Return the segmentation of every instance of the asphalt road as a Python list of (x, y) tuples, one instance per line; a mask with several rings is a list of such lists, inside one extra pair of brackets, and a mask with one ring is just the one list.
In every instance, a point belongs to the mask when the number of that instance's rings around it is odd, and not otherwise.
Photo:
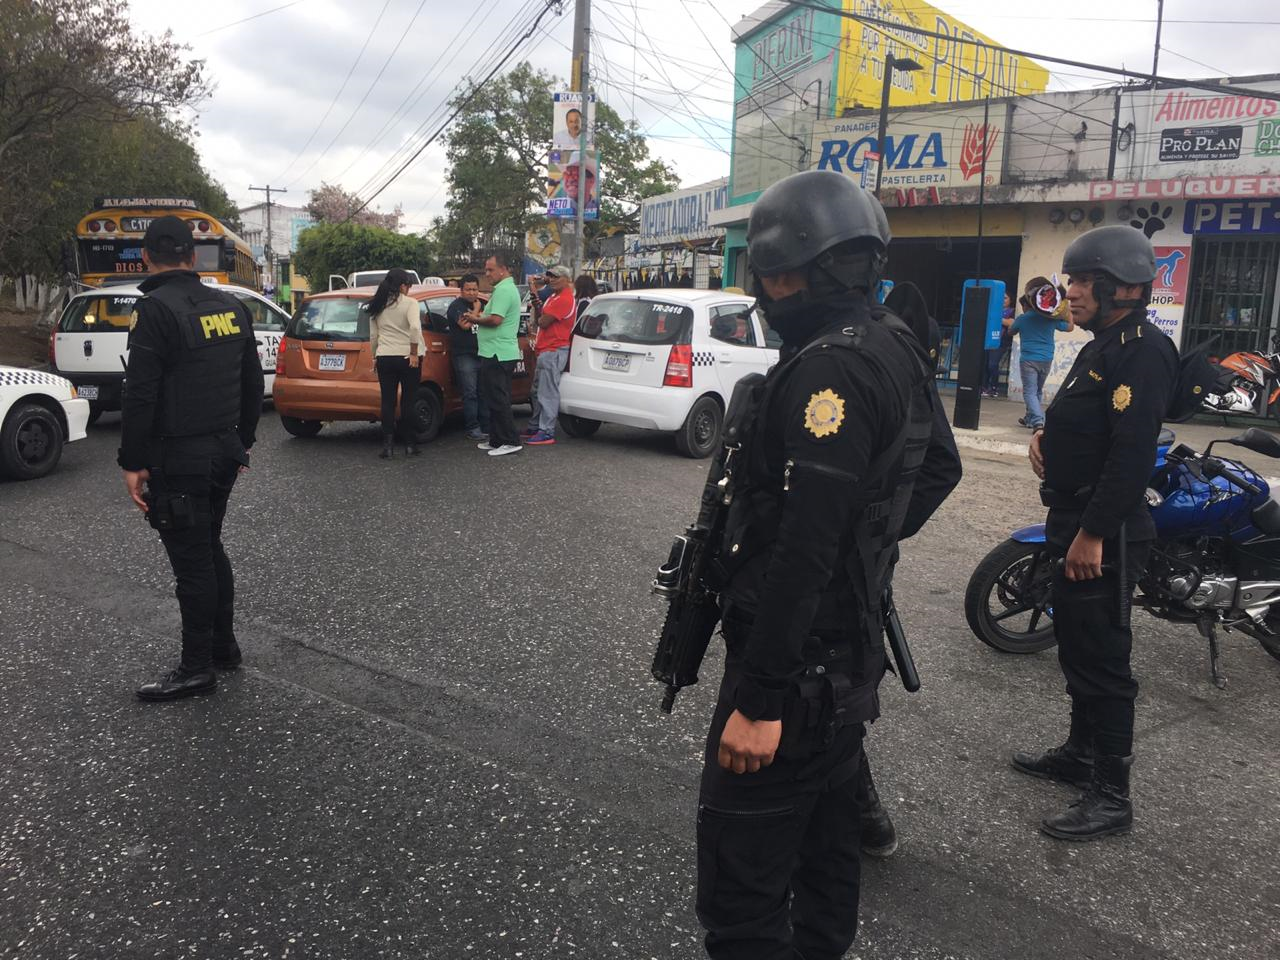
[[(0, 484), (0, 797), (0, 957), (691, 958), (701, 955), (693, 908), (693, 806), (713, 683), (686, 690), (668, 718), (646, 673), (661, 606), (647, 594), (653, 569), (694, 509), (705, 465), (677, 457), (667, 439), (622, 428), (501, 459), (484, 457), (452, 427), (418, 459), (379, 462), (375, 427), (339, 424), (312, 441), (291, 440), (268, 413), (251, 470), (236, 488), (226, 529), (239, 583), (239, 634), (247, 664), (208, 699), (143, 706), (131, 691), (176, 658), (177, 611), (163, 550), (124, 496), (114, 458), (118, 422), (108, 416), (41, 482)], [(903, 840), (894, 859), (865, 865), (860, 933), (851, 958), (1269, 958), (1280, 955), (1280, 813), (1280, 666), (1255, 643), (1231, 634), (1225, 643), (1226, 690), (1209, 684), (1205, 646), (1194, 632), (1136, 616), (1135, 668), (1141, 681), (1134, 795), (1139, 820), (1132, 836), (1075, 847), (1038, 834), (1038, 820), (1071, 800), (1069, 789), (1018, 776), (1006, 764), (1010, 749), (1059, 742), (1067, 708), (1053, 652), (1016, 658), (984, 648), (966, 629), (961, 606), (967, 576), (987, 549), (1041, 513), (1024, 461), (966, 451), (966, 480), (929, 527), (905, 549), (896, 592), (925, 686), (914, 696), (887, 681), (869, 752)]]

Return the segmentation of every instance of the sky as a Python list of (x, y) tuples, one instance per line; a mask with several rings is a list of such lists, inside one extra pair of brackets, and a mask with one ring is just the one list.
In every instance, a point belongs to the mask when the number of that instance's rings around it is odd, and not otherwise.
[[(444, 119), (446, 102), (466, 77), (481, 78), (523, 31), (547, 0), (367, 0), (359, 5), (331, 0), (230, 0), (199, 6), (187, 0), (131, 0), (130, 15), (141, 32), (158, 35), (168, 30), (205, 64), (215, 92), (194, 113), (200, 154), (207, 169), (242, 206), (264, 199), (249, 186), (287, 189), (274, 200), (299, 207), (323, 180), (368, 197)], [(592, 71), (597, 94), (646, 135), (651, 153), (669, 163), (686, 186), (728, 175), (732, 104), (732, 25), (761, 6), (754, 0), (592, 0)], [(1001, 0), (935, 0), (935, 5), (1005, 45), (1070, 59), (1150, 70), (1155, 37), (1156, 0), (1073, 0), (1072, 4)], [(1275, 50), (1280, 44), (1280, 13), (1272, 0), (1165, 0), (1160, 75), (1178, 77), (1242, 76), (1276, 71)], [(377, 209), (403, 208), (406, 230), (424, 230), (446, 204), (444, 144), (439, 140), (425, 149), (372, 203)], [(574, 0), (561, 0), (518, 47), (508, 66), (524, 60), (564, 78), (569, 72)], [(1052, 91), (1103, 85), (1107, 79), (1072, 67), (1053, 68)]]

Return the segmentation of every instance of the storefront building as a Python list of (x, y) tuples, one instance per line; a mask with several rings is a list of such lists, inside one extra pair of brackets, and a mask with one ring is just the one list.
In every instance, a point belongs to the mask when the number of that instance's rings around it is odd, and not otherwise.
[[(913, 91), (895, 77), (883, 151), (877, 150), (880, 73), (873, 98), (853, 94), (844, 74), (884, 58), (884, 47), (859, 54), (847, 31), (858, 22), (786, 4), (769, 4), (737, 26), (735, 137), (727, 204), (711, 221), (725, 229), (725, 284), (749, 288), (744, 232), (752, 204), (764, 187), (797, 169), (829, 169), (874, 189), (878, 153), (883, 153), (882, 197), (895, 238), (890, 251), (890, 277), (920, 285), (951, 346), (957, 324), (963, 280), (981, 275), (1017, 292), (1032, 276), (1060, 273), (1062, 252), (1075, 236), (1098, 225), (1123, 223), (1145, 232), (1156, 248), (1159, 269), (1150, 316), (1182, 347), (1216, 338), (1215, 353), (1268, 348), (1280, 327), (1280, 99), (1280, 78), (1275, 75), (1212, 81), (1220, 90), (1168, 86), (1043, 93), (1035, 63), (993, 69), (1017, 94), (983, 97), (998, 81), (972, 86), (933, 77), (947, 53), (886, 39), (895, 56), (912, 56), (924, 69), (910, 74)], [(763, 113), (754, 97), (761, 71), (781, 87), (772, 70), (791, 63), (796, 79), (786, 86), (815, 93), (820, 75), (830, 80), (830, 98), (800, 103), (806, 116), (792, 123), (780, 109), (768, 113), (772, 144), (761, 143), (759, 127), (743, 124), (744, 113)], [(1059, 349), (1046, 393), (1053, 393), (1087, 335), (1075, 333)], [(897, 105), (933, 92), (959, 93), (967, 101)], [(793, 24), (801, 8), (811, 14), (812, 43)], [(789, 44), (767, 39), (780, 31), (792, 38)], [(974, 65), (954, 64), (971, 81)], [(842, 37), (843, 46), (822, 46), (833, 36)]]
[(725, 230), (712, 225), (711, 218), (727, 206), (728, 178), (720, 179), (643, 200), (640, 212), (640, 234), (628, 236), (624, 266), (626, 286), (683, 286), (706, 289), (721, 286), (722, 258)]

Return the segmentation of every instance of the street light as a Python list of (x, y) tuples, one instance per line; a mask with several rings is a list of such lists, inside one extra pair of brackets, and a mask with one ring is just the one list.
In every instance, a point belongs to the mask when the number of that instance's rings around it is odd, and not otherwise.
[(886, 53), (884, 69), (884, 74), (877, 140), (878, 161), (875, 188), (875, 194), (879, 199), (884, 163), (884, 147), (887, 131), (889, 98), (893, 72), (897, 70), (904, 72), (920, 71), (924, 68), (912, 58), (896, 58), (890, 53)]

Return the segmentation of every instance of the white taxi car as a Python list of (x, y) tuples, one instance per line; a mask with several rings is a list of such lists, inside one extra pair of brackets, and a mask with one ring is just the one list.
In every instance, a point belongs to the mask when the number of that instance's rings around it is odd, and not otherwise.
[(567, 368), (561, 379), (560, 425), (570, 437), (590, 437), (603, 421), (673, 433), (679, 452), (696, 459), (711, 455), (719, 443), (724, 413), (737, 381), (749, 373), (766, 373), (778, 362), (778, 340), (763, 324), (752, 298), (739, 294), (687, 289), (651, 289), (602, 294), (590, 301), (575, 325)]
[[(76, 386), (79, 396), (90, 402), (90, 424), (105, 411), (118, 410), (121, 405), (129, 326), (136, 303), (143, 295), (136, 284), (106, 286), (86, 291), (74, 297), (64, 310), (50, 337), (50, 364), (54, 372), (70, 380)], [(234, 296), (244, 304), (252, 316), (259, 357), (265, 380), (264, 395), (270, 398), (274, 384), (277, 353), (290, 317), (284, 310), (254, 291), (237, 285), (223, 284), (206, 279), (206, 284)]]
[(39, 371), (0, 365), (0, 473), (17, 480), (35, 479), (52, 471), (60, 459), (64, 443), (85, 438), (90, 409), (88, 401), (77, 398), (75, 388), (66, 378)]

